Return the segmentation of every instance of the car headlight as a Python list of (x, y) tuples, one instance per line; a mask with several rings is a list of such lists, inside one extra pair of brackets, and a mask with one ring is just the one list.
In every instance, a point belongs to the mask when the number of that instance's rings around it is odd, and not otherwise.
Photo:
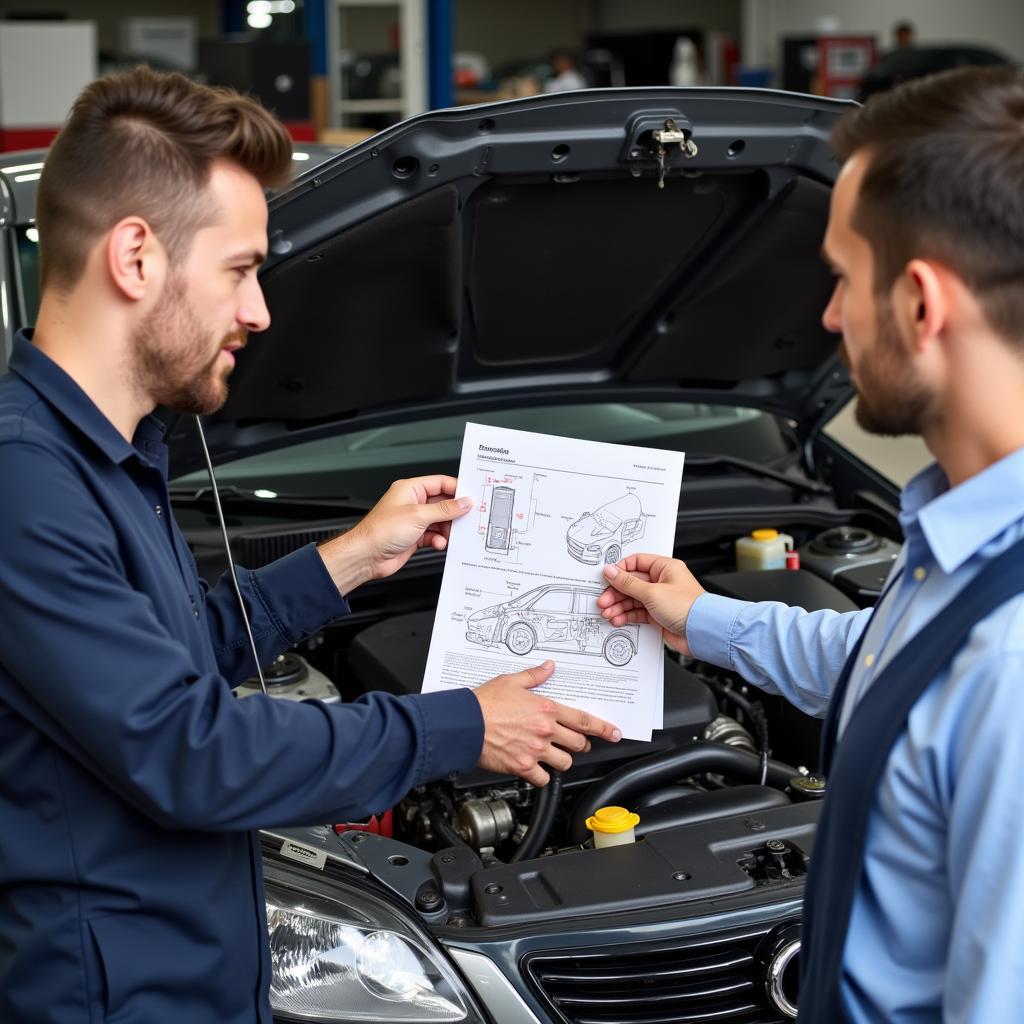
[(269, 999), (275, 1016), (310, 1021), (443, 1022), (475, 1024), (481, 1020), (457, 975), (435, 948), (387, 905), (357, 890), (339, 889), (339, 900), (295, 891), (268, 881), (265, 885), (267, 920), (273, 974)]

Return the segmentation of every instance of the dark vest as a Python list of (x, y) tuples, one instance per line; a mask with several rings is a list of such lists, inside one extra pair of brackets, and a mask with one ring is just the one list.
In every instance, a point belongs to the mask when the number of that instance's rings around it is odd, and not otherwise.
[(868, 820), (893, 745), (904, 730), (911, 707), (962, 646), (974, 626), (1001, 605), (1024, 590), (1024, 541), (1019, 542), (989, 564), (897, 653), (861, 699), (848, 722), (841, 744), (836, 744), (840, 712), (851, 673), (858, 660), (866, 629), (847, 661), (833, 693), (823, 732), (821, 770), (828, 778), (828, 793), (816, 834), (803, 914), (799, 1019), (804, 1024), (839, 1024), (849, 1019), (843, 1007), (840, 987), (843, 955), (854, 896), (860, 879)]

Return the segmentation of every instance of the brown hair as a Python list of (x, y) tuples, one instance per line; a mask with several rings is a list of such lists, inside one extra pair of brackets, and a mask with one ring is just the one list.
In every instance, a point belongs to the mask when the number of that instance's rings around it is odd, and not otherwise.
[(214, 159), (229, 159), (254, 176), (265, 189), (285, 183), (291, 165), (291, 142), (282, 124), (258, 103), (231, 90), (200, 85), (177, 73), (157, 73), (143, 66), (130, 71), (106, 76), (91, 83), (78, 97), (66, 123), (47, 154), (39, 185), (36, 208), (42, 284), (69, 290), (81, 277), (90, 251), (100, 237), (127, 215), (145, 218), (175, 264), (186, 256), (196, 231), (215, 213), (204, 192)]
[(1024, 79), (1015, 69), (963, 68), (915, 80), (871, 98), (864, 107), (847, 115), (837, 124), (832, 141), (838, 155), (845, 160), (858, 150), (867, 150), (869, 159), (852, 220), (853, 227), (870, 243), (875, 261), (875, 290), (886, 295), (911, 258), (931, 258), (950, 268), (972, 291), (993, 328), (1007, 339), (1024, 339)]

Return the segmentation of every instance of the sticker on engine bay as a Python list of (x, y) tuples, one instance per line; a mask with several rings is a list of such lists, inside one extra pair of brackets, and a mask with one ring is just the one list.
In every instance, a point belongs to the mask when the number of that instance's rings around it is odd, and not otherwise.
[(467, 423), (456, 494), (473, 498), (474, 508), (452, 526), (422, 692), (480, 684), (497, 675), (519, 671), (551, 658), (556, 673), (537, 691), (568, 705), (583, 709), (617, 725), (626, 738), (650, 741), (652, 730), (663, 727), (664, 649), (657, 627), (631, 624), (615, 627), (602, 616), (595, 602), (605, 587), (602, 567), (639, 552), (672, 555), (684, 458), (683, 453), (580, 440)]

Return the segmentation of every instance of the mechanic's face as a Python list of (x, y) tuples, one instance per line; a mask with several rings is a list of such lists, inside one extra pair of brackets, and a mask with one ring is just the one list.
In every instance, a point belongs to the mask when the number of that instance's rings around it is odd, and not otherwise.
[(214, 162), (208, 190), (218, 214), (213, 222), (197, 232), (187, 257), (179, 266), (171, 266), (162, 293), (133, 336), (134, 370), (138, 385), (158, 404), (186, 413), (209, 413), (221, 407), (227, 396), (227, 378), (236, 363), (234, 353), (245, 345), (249, 331), (264, 331), (271, 322), (256, 275), (266, 253), (267, 206), (260, 185), (252, 176), (226, 161)]
[(827, 330), (842, 334), (842, 353), (858, 393), (855, 416), (860, 426), (873, 433), (890, 436), (920, 433), (932, 396), (916, 369), (909, 349), (898, 329), (889, 295), (876, 295), (874, 285), (874, 258), (868, 241), (851, 225), (860, 184), (868, 163), (863, 152), (854, 154), (844, 166), (834, 188), (824, 246), (824, 254), (837, 276), (835, 289), (822, 317)]

